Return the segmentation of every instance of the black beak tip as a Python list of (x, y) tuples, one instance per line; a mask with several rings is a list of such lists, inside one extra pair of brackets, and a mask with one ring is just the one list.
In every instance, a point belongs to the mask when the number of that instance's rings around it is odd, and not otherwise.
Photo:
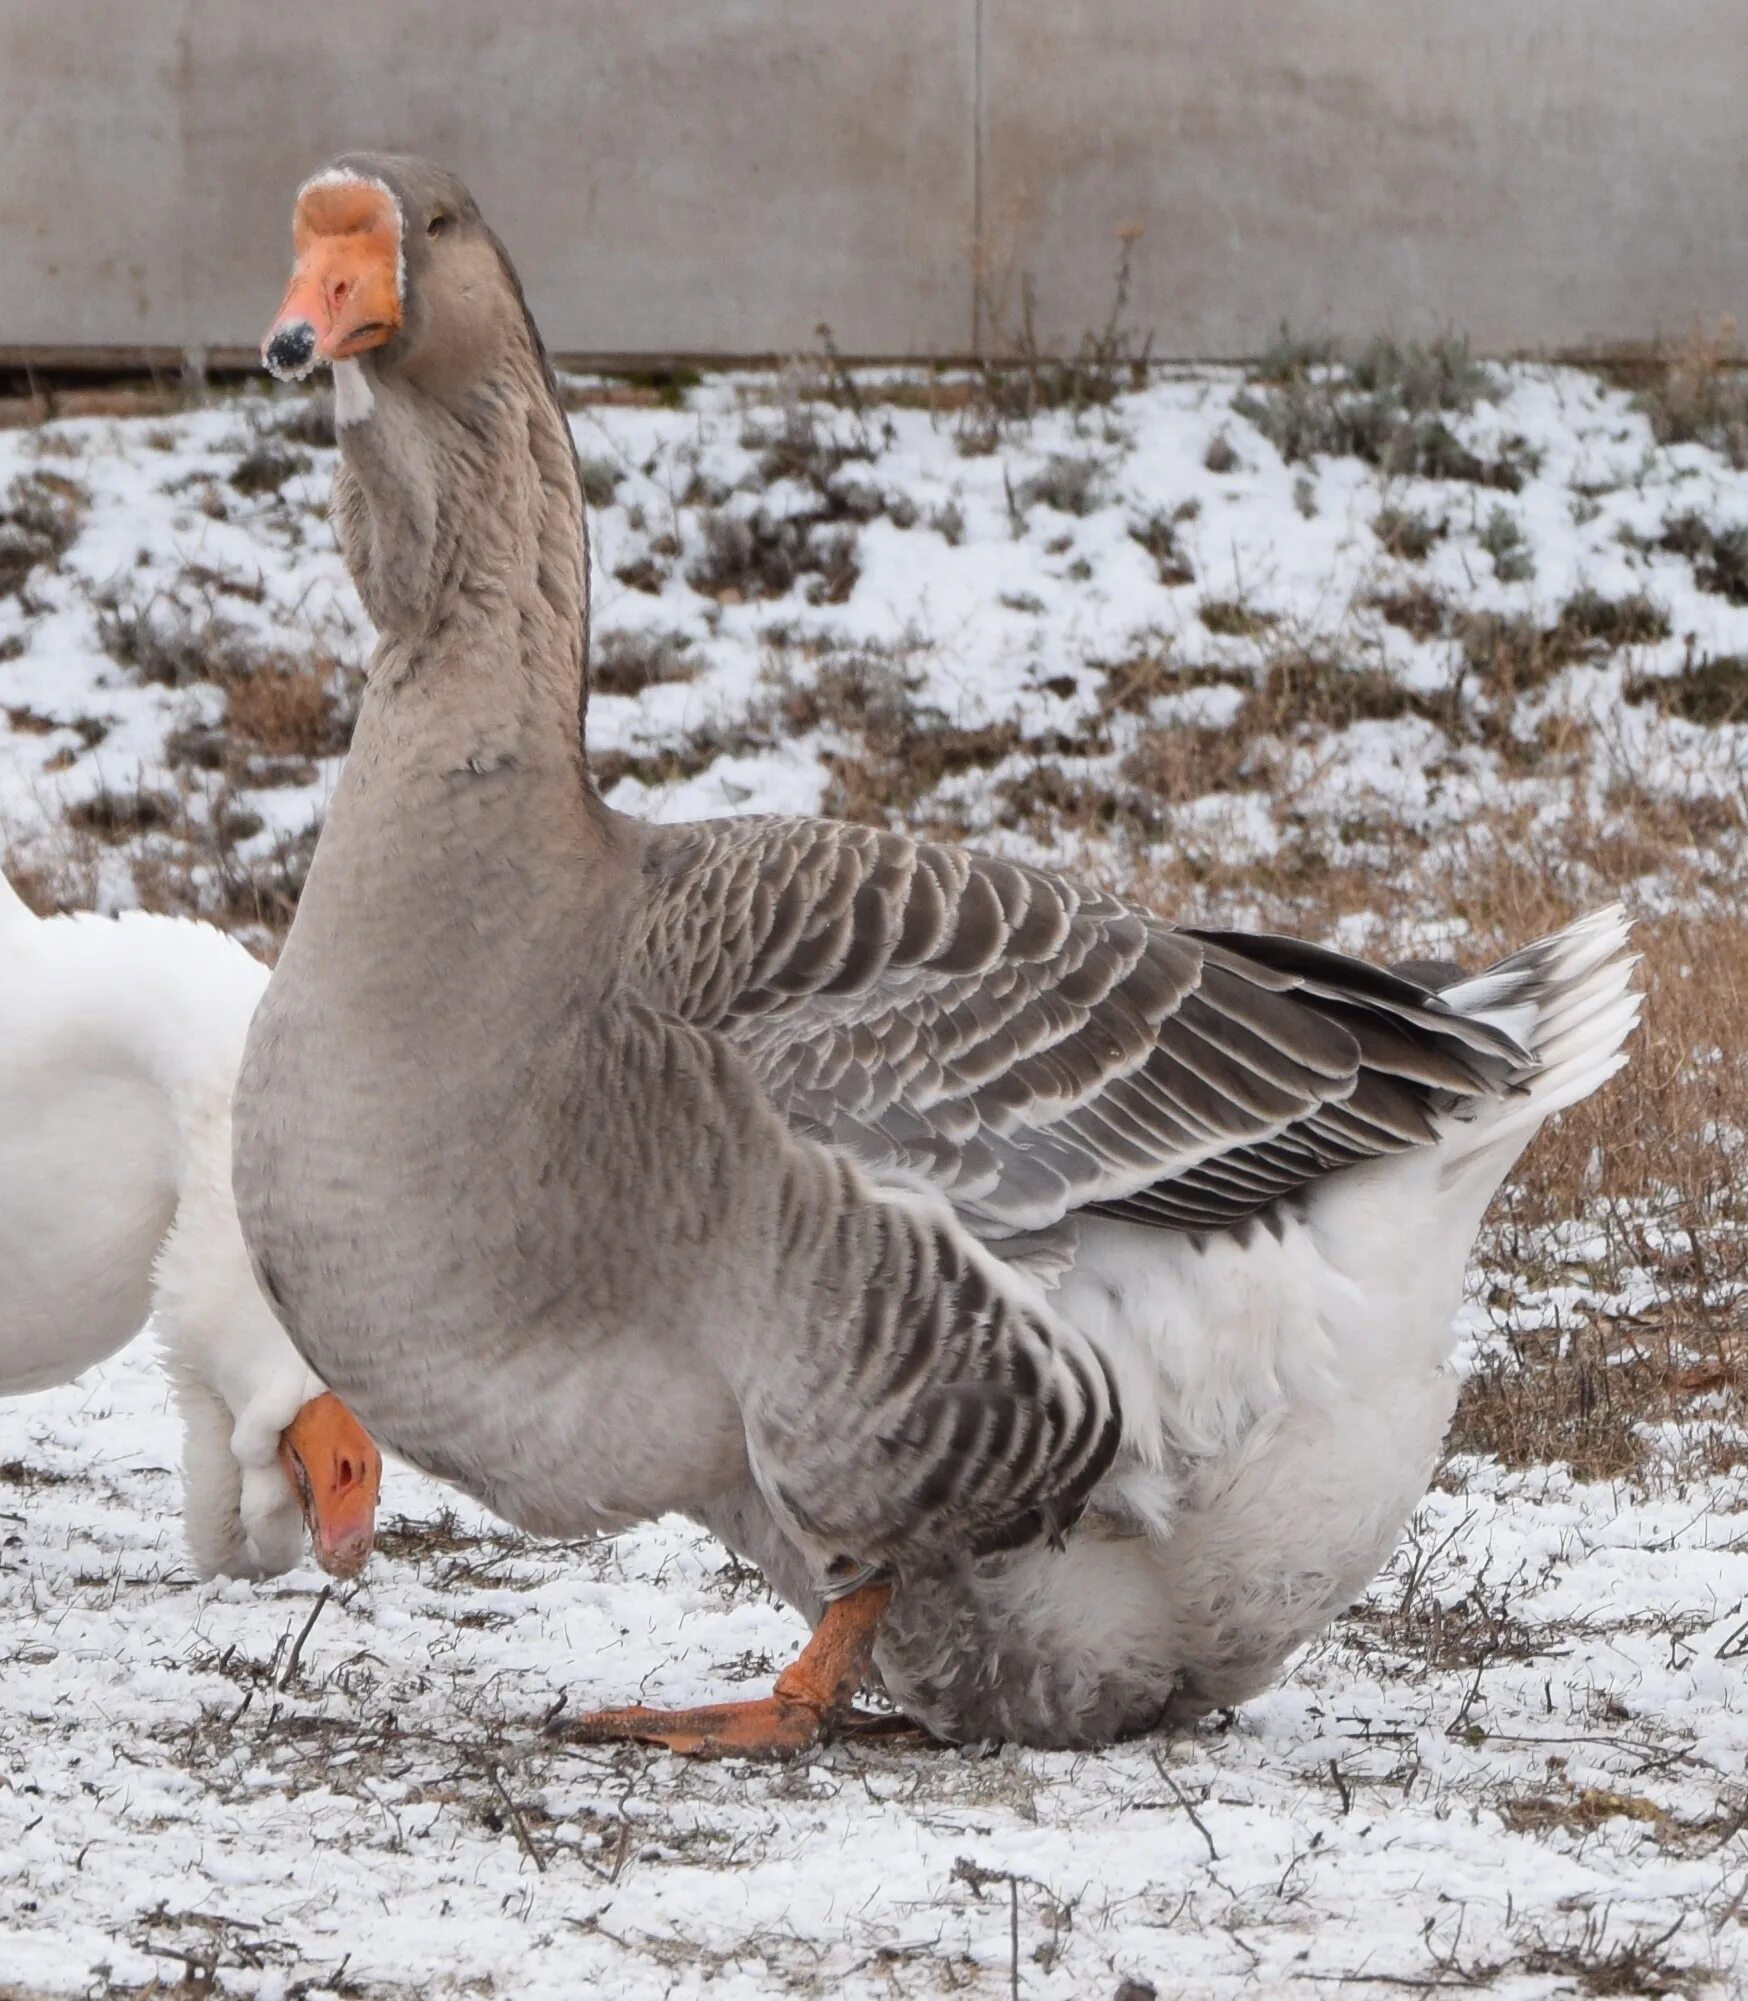
[(263, 348), (263, 360), (268, 370), (281, 379), (295, 379), (308, 372), (315, 358), (315, 329), (306, 319), (287, 322), (274, 330)]

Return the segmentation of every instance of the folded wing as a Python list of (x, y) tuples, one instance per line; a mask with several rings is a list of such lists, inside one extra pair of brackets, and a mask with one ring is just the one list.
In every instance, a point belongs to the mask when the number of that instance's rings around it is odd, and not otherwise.
[(1229, 1226), (1340, 1167), (1428, 1142), (1436, 1114), (1463, 1099), (1495, 1097), (1534, 1069), (1533, 1060), (1496, 1026), (1455, 1012), (1417, 983), (1287, 938), (1177, 929), (1114, 898), (1025, 866), (840, 822), (749, 820), (667, 831), (652, 851), (644, 949), (654, 991), (682, 1017), (733, 1042), (792, 1126), (841, 1148), (881, 1180), (937, 1190), (983, 1238), (1041, 1230), (1082, 1209), (1178, 1230)]

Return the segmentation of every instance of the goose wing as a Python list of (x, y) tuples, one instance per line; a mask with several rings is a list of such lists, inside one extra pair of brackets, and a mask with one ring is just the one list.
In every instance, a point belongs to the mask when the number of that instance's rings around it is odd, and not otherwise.
[(1218, 1228), (1239, 1221), (1337, 1168), (1430, 1141), (1437, 1111), (1509, 1088), (1534, 1062), (1496, 1026), (1452, 1011), (1421, 985), (1283, 937), (1184, 930), (1050, 872), (870, 828), (824, 821), (754, 819), (659, 830), (649, 850), (642, 948), (653, 999), (735, 1045), (793, 1128), (837, 1146), (880, 1179), (927, 1187), (947, 1197), (971, 1229), (990, 1239), (1049, 1228), (1076, 1210), (1095, 1210), (1170, 1229)]

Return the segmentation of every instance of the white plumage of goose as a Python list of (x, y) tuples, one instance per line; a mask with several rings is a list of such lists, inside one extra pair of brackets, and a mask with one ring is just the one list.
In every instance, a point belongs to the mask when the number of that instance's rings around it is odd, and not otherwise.
[(238, 1226), (229, 1184), (231, 1094), (247, 1028), (269, 972), (243, 948), (207, 924), (145, 914), (37, 918), (0, 874), (0, 1394), (19, 1394), (63, 1383), (116, 1352), (154, 1319), (183, 1427), (184, 1525), (190, 1556), (199, 1573), (257, 1577), (286, 1571), (301, 1562), (307, 1521), (318, 1560), (338, 1574), (354, 1575), (367, 1553), (381, 1463), (372, 1443), (294, 1351), (258, 1292)]

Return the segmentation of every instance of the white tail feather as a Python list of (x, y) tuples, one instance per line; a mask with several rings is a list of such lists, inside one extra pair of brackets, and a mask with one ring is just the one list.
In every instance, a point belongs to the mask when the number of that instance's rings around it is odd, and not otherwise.
[(1491, 1023), (1513, 1037), (1535, 1059), (1517, 1076), (1517, 1093), (1470, 1120), (1452, 1124), (1443, 1152), (1446, 1178), (1484, 1157), (1492, 1164), (1507, 1150), (1513, 1156), (1548, 1117), (1590, 1095), (1627, 1062), (1622, 1046), (1638, 1018), (1642, 996), (1629, 984), (1637, 956), (1627, 951), (1630, 923), (1618, 904), (1592, 913), (1561, 932), (1522, 949), (1480, 974), (1447, 987), (1440, 997), (1450, 1009)]

